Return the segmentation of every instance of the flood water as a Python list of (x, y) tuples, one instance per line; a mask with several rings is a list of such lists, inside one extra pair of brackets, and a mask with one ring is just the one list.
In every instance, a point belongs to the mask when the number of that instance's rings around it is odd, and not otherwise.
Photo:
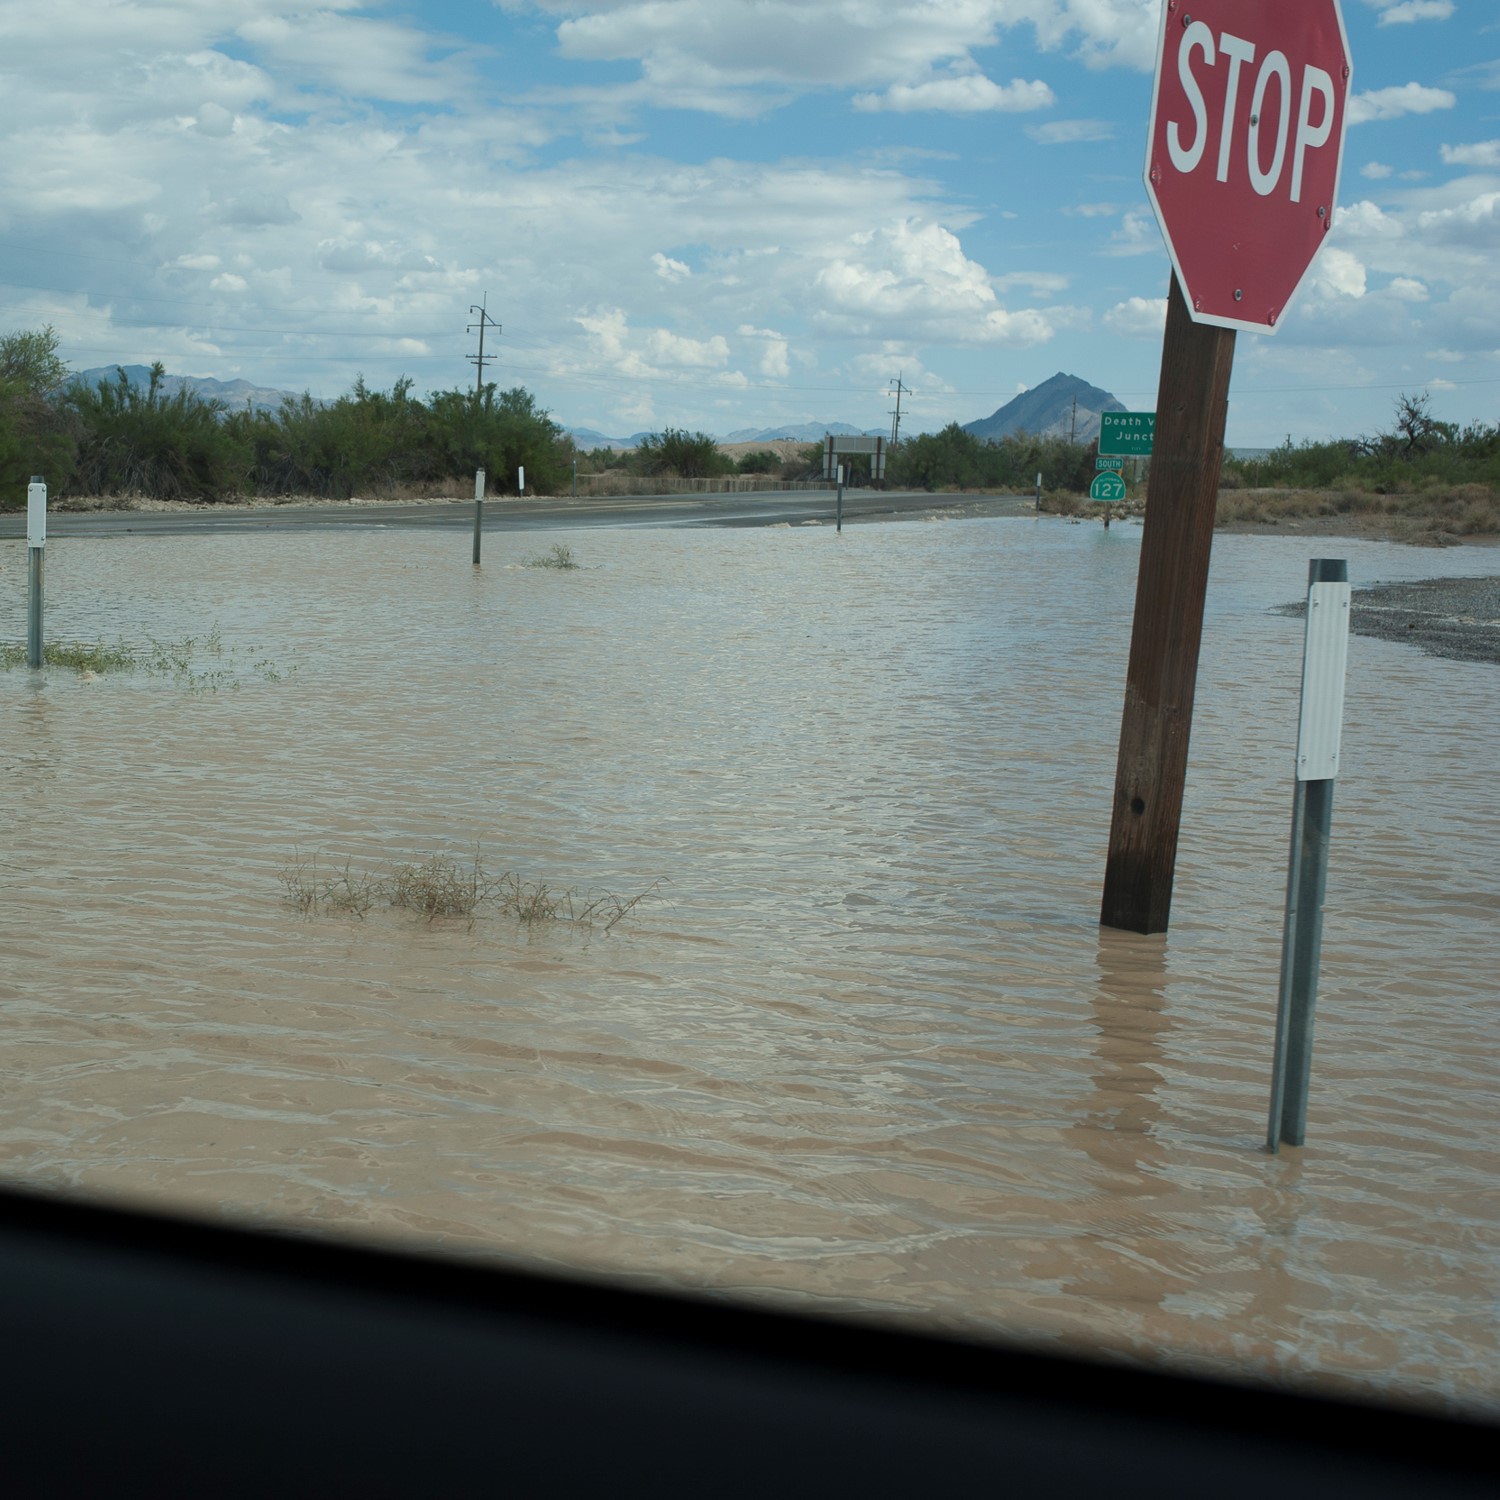
[[(1500, 671), (1357, 637), (1351, 643), (1307, 1147), (1264, 1154), (1303, 625), (1268, 610), (1304, 595), (1309, 556), (1347, 556), (1353, 582), (1496, 571), (1496, 553), (1282, 537), (1216, 538), (1171, 933), (1147, 939), (1097, 926), (1140, 529), (997, 519), (743, 530), (492, 531), (478, 572), (462, 530), (64, 540), (47, 548), (48, 639), (221, 638), (220, 678), (0, 672), (0, 1176), (22, 1184), (823, 1307), (955, 1330), (1500, 1411), (1500, 876)], [(470, 859), (477, 845), (487, 866), (580, 891), (656, 892), (610, 931), (497, 917), (427, 923), (409, 912), (303, 916), (287, 902), (277, 873), (298, 858), (377, 872), (436, 853)], [(0, 631), (25, 639), (25, 546), (0, 546)], [(520, 565), (561, 540), (583, 566), (570, 573)]]

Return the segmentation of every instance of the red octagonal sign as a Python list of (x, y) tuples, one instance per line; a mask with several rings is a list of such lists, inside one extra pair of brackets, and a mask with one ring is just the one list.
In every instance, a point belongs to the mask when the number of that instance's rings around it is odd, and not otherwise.
[(1331, 226), (1340, 174), (1346, 109), (1352, 69), (1339, 0), (1164, 0), (1146, 167), (1146, 186), (1192, 316), (1200, 322), (1264, 332), (1274, 331)]

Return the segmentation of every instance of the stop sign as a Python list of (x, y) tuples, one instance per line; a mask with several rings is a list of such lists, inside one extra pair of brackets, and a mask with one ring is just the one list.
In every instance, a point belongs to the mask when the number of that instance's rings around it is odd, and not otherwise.
[(1164, 0), (1145, 176), (1149, 195), (1194, 320), (1263, 332), (1274, 331), (1331, 226), (1341, 166), (1346, 107), (1352, 69), (1339, 0)]

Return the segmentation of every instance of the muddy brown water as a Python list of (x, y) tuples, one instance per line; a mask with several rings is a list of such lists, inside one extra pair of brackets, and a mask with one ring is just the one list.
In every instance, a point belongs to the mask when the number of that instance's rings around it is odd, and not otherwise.
[[(464, 535), (360, 528), (314, 535), (77, 539), (48, 548), (48, 637), (178, 641), (219, 628), (218, 686), (161, 675), (0, 674), (0, 1173), (24, 1184), (888, 1318), (1452, 1405), (1500, 1410), (1500, 1011), (1499, 671), (1356, 636), (1352, 640), (1307, 1147), (1263, 1153), (1303, 627), (1269, 610), (1303, 594), (1309, 555), (1348, 556), (1354, 582), (1493, 571), (1493, 554), (1279, 538), (1216, 539), (1173, 924), (1166, 938), (1100, 932), (1097, 910), (1140, 532), (1046, 519), (724, 531), (620, 530), (491, 537), (475, 572)], [(478, 845), (491, 869), (622, 896), (664, 883), (616, 929), (298, 915), (277, 875), (297, 854), (366, 869)], [(24, 636), (24, 548), (0, 546), (0, 630)], [(573, 546), (576, 572), (521, 566), (556, 540)]]

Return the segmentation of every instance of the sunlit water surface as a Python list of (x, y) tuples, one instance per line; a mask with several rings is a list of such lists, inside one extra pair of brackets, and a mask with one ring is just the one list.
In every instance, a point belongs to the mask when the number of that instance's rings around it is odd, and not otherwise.
[[(1307, 1148), (1263, 1152), (1303, 626), (1268, 609), (1303, 596), (1310, 555), (1348, 556), (1354, 581), (1495, 571), (1495, 553), (1263, 537), (1216, 540), (1171, 934), (1161, 939), (1100, 931), (1097, 919), (1140, 531), (1047, 521), (973, 520), (850, 527), (491, 534), (480, 571), (461, 531), (63, 540), (48, 548), (48, 638), (178, 641), (220, 627), (220, 685), (138, 673), (87, 681), (61, 669), (1, 675), (0, 1168), (12, 1181), (205, 1211), (914, 1320), (933, 1326), (1500, 1408), (1500, 1068), (1498, 1064), (1500, 671), (1360, 638), (1352, 641)], [(298, 858), (368, 870), (478, 847), (491, 870), (627, 897), (663, 882), (613, 931), (497, 918), (427, 924), (407, 912), (300, 916), (277, 875)], [(24, 547), (0, 548), (0, 628), (24, 637)], [(583, 565), (570, 573), (521, 565), (560, 539)]]

